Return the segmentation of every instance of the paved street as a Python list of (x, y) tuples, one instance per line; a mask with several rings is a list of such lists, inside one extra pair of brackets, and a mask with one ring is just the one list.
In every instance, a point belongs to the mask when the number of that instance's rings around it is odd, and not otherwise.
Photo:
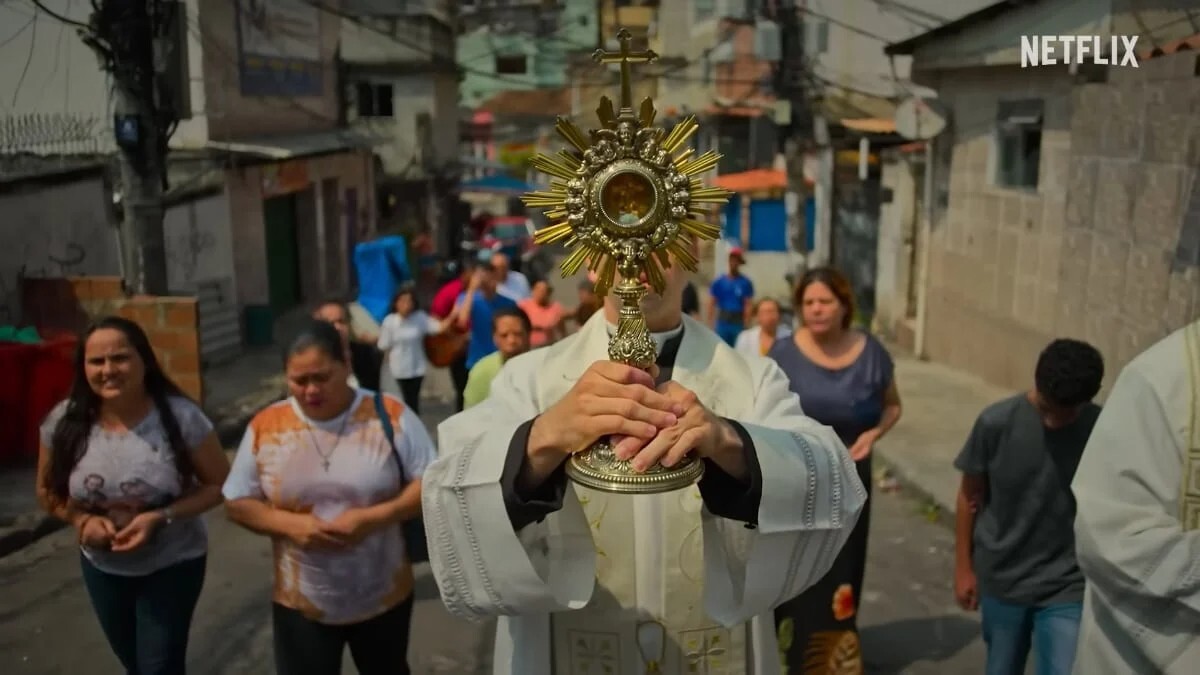
[[(978, 673), (983, 653), (976, 619), (954, 609), (949, 584), (953, 540), (948, 529), (925, 520), (918, 502), (893, 494), (879, 494), (874, 507), (870, 563), (863, 610), (863, 642), (871, 674), (966, 675)], [(8, 675), (61, 675), (118, 673), (118, 668), (98, 628), (81, 583), (73, 538), (69, 532), (60, 532), (0, 561), (0, 671)], [(200, 675), (262, 675), (271, 672), (271, 645), (268, 602), (270, 588), (268, 543), (235, 527), (218, 515), (210, 518), (211, 548), (208, 578), (193, 630), (190, 672)], [(482, 673), (488, 662), (491, 634), (489, 626), (475, 626), (450, 618), (442, 608), (426, 568), (421, 570), (410, 657), (415, 673)], [(347, 657), (346, 673), (354, 672)]]

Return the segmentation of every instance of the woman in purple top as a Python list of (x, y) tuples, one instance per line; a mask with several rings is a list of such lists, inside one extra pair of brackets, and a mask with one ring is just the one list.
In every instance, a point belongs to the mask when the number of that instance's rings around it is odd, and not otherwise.
[[(785, 372), (807, 415), (834, 429), (849, 450), (868, 495), (871, 488), (871, 452), (874, 444), (894, 425), (901, 415), (901, 404), (894, 377), (893, 360), (877, 339), (852, 327), (855, 306), (851, 285), (841, 273), (829, 267), (810, 270), (798, 283), (793, 298), (803, 324), (790, 339), (777, 341), (768, 353)], [(869, 520), (869, 502), (849, 539), (822, 580), (776, 610), (777, 636), (787, 672), (820, 675), (827, 673), (863, 672), (856, 620), (865, 568)]]

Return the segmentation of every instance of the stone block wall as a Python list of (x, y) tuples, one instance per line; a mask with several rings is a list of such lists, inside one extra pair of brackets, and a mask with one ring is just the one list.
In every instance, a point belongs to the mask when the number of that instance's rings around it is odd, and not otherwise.
[[(1079, 85), (1059, 69), (1019, 70), (945, 81), (941, 92), (953, 102), (955, 133), (948, 213), (935, 227), (932, 239), (928, 347), (931, 358), (975, 373), (1003, 387), (1028, 387), (1036, 354), (1050, 340), (1059, 336), (1085, 339), (1102, 350), (1107, 364), (1106, 389), (1130, 358), (1200, 314), (1200, 79), (1195, 76), (1197, 55), (1185, 53), (1143, 61), (1141, 69), (1113, 69), (1108, 83)], [(1036, 192), (1009, 191), (989, 184), (990, 133), (972, 134), (969, 129), (994, 127), (995, 101), (1026, 96), (1040, 92), (1047, 98), (1039, 186)]]
[[(951, 142), (950, 167), (938, 166), (937, 184), (948, 186), (949, 199), (931, 231), (927, 351), (930, 358), (976, 374), (1004, 387), (1026, 387), (1031, 377), (1033, 359), (1054, 333), (1061, 231), (1069, 164), (1071, 81), (1064, 71), (1010, 68), (967, 69), (942, 78), (938, 89), (951, 111), (952, 129), (939, 143)], [(1044, 113), (1039, 184), (1036, 190), (999, 187), (992, 181), (994, 131), (1000, 100), (1042, 98)]]
[(119, 315), (138, 323), (146, 333), (166, 374), (189, 396), (203, 405), (204, 391), (200, 364), (198, 310), (195, 297), (130, 296), (126, 293), (120, 277), (67, 277), (24, 280), (22, 289), (25, 323), (36, 326), (41, 334), (82, 331), (90, 321), (108, 315)]

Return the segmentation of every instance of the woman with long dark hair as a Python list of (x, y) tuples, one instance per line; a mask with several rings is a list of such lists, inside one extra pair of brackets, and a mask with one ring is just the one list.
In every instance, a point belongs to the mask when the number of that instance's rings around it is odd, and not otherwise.
[(287, 350), (285, 368), (290, 397), (260, 411), (248, 425), (224, 490), (229, 518), (250, 530), (272, 538), (275, 554), (273, 619), (276, 671), (281, 675), (337, 675), (347, 646), (361, 675), (406, 675), (409, 671), (406, 657), (414, 580), (402, 524), (421, 515), (421, 477), (434, 456), (433, 444), (419, 417), (398, 399), (349, 386), (349, 369), (339, 333), (330, 323), (314, 321), (300, 330)]
[(185, 672), (187, 642), (193, 611), (204, 582), (208, 536), (200, 515), (222, 502), (220, 488), (230, 468), (212, 425), (201, 410), (164, 374), (145, 333), (136, 323), (120, 317), (106, 317), (91, 325), (84, 333), (75, 358), (75, 375), (69, 397), (53, 409), (42, 425), (37, 482), (38, 500), (46, 511), (77, 528), (83, 579), (100, 624), (115, 654), (128, 673), (174, 675)]

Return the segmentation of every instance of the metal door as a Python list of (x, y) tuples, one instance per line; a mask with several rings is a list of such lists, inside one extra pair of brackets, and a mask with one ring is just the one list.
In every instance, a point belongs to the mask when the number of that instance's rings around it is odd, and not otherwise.
[(232, 360), (243, 351), (236, 294), (232, 277), (198, 282), (196, 290), (199, 331), (199, 345), (202, 368), (206, 368)]
[(294, 196), (289, 195), (263, 200), (263, 214), (270, 304), (277, 314), (290, 309), (300, 303), (300, 285), (295, 200)]

